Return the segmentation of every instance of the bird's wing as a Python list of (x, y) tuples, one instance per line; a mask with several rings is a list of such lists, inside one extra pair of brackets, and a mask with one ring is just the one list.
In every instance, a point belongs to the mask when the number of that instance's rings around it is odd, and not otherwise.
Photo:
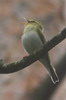
[(40, 30), (36, 30), (38, 31), (39, 38), (40, 37), (43, 44), (46, 42), (45, 38), (43, 34), (43, 32), (42, 34)]

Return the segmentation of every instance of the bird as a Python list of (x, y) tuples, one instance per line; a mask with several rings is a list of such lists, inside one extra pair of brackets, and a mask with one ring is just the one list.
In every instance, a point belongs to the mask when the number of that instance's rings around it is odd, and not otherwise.
[[(24, 49), (28, 54), (32, 54), (36, 51), (42, 48), (42, 47), (46, 42), (45, 36), (43, 35), (44, 29), (43, 24), (42, 26), (41, 22), (38, 21), (33, 19), (27, 19), (25, 18), (24, 26), (23, 33), (21, 39), (22, 44)], [(52, 64), (50, 60), (49, 55), (47, 52), (43, 57), (39, 59), (40, 63), (42, 63), (45, 67), (45, 68), (53, 83), (56, 84), (58, 81), (59, 83), (59, 77), (58, 76), (55, 68)]]

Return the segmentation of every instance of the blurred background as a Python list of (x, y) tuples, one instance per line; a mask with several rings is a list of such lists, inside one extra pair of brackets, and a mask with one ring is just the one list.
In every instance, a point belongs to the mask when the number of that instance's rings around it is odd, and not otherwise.
[[(42, 22), (43, 25), (45, 30), (44, 30), (45, 32), (44, 33), (46, 40), (49, 40), (60, 32), (66, 25), (66, 0), (0, 0), (0, 59), (3, 59), (5, 63), (9, 63), (20, 60), (21, 59), (28, 54), (25, 52), (21, 43), (21, 37), (23, 33), (23, 28), (25, 27), (21, 24), (20, 23), (25, 20), (23, 19), (24, 17), (28, 19), (28, 18), (32, 18)], [(28, 67), (18, 72), (10, 74), (0, 74), (0, 100), (30, 100), (29, 96), (32, 94), (34, 90), (40, 86), (42, 81), (43, 81), (47, 74), (43, 66), (37, 61), (38, 62), (36, 62)], [(63, 55), (66, 54), (66, 40), (63, 41), (51, 50), (49, 52), (50, 58), (53, 64), (54, 64), (59, 61), (59, 58), (62, 58)], [(52, 95), (50, 100), (66, 100), (66, 76), (65, 76), (62, 81)]]

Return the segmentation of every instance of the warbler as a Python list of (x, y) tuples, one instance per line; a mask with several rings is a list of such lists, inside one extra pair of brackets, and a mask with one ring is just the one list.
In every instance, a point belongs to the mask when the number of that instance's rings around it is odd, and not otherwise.
[[(42, 48), (42, 47), (46, 41), (46, 40), (43, 34), (44, 30), (43, 25), (39, 22), (35, 20), (31, 19), (26, 19), (24, 27), (23, 34), (21, 40), (22, 43), (24, 48), (28, 53), (29, 54), (31, 54), (41, 48)], [(54, 84), (57, 82), (59, 82), (59, 79), (55, 69), (51, 63), (49, 57), (48, 53), (47, 53), (40, 59), (39, 60), (45, 67), (51, 79)]]

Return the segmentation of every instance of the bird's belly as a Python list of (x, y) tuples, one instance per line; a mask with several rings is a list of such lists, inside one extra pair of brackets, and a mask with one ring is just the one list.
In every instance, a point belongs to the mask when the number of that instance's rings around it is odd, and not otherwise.
[(25, 33), (22, 37), (22, 43), (26, 51), (30, 54), (31, 54), (36, 51), (36, 50), (41, 48), (43, 45), (43, 44), (38, 34), (34, 34), (33, 32), (33, 34), (31, 33), (26, 36)]

